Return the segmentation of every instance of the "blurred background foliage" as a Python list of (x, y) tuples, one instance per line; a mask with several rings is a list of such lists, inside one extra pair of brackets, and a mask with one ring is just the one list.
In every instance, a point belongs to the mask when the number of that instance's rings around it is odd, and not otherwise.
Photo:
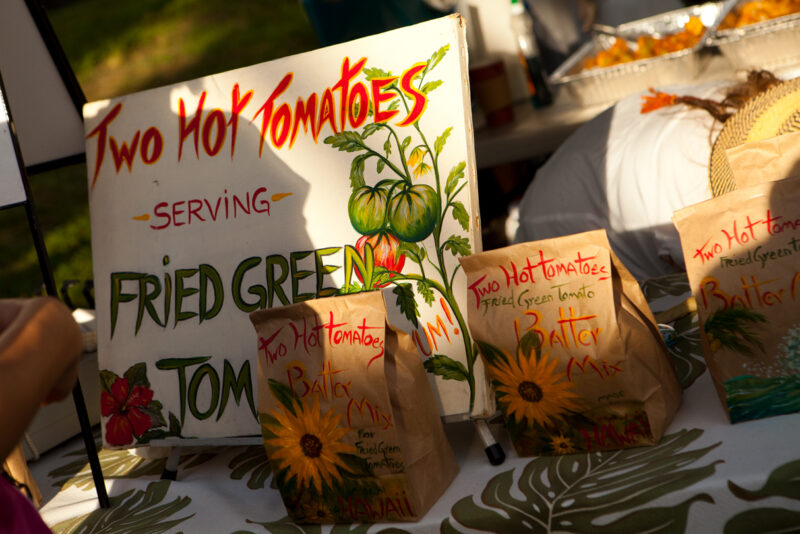
[[(174, 83), (274, 59), (317, 48), (318, 39), (300, 0), (144, 0), (113, 2), (102, 0), (42, 0), (42, 4), (86, 97), (89, 102)], [(78, 280), (68, 294), (75, 305), (87, 305), (80, 291), (84, 281), (92, 279), (91, 248), (86, 166), (78, 164), (29, 176), (32, 200), (43, 233), (58, 289), (68, 280)], [(0, 211), (0, 298), (42, 294), (42, 279), (24, 208), (14, 207)]]

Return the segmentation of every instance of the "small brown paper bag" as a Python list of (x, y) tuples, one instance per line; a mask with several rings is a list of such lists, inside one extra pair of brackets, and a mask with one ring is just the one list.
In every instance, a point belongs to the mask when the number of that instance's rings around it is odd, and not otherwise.
[(688, 276), (697, 305), (704, 356), (719, 396), (732, 423), (800, 411), (800, 178), (791, 178), (737, 190), (675, 212), (673, 219), (680, 235)]
[(370, 292), (322, 299), (252, 313), (250, 317), (258, 336), (258, 406), (263, 438), (275, 480), (292, 521), (306, 523), (415, 521), (421, 518), (447, 488), (459, 469), (444, 432), (435, 399), (418, 353), (409, 335), (388, 323), (382, 293)]
[(519, 244), (459, 259), (467, 275), (470, 329), (479, 346), (515, 448), (520, 455), (553, 454), (607, 450), (657, 443), (681, 402), (681, 390), (664, 343), (637, 282), (613, 254), (603, 229), (564, 237)]
[(769, 181), (774, 181), (795, 176), (800, 176), (800, 132), (792, 132), (764, 140), (747, 143), (728, 149), (726, 155), (737, 190)]

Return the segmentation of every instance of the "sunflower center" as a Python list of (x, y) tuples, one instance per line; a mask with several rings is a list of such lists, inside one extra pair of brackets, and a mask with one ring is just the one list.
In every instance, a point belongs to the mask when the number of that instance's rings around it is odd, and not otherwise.
[(543, 398), (543, 393), (540, 387), (535, 383), (531, 381), (524, 381), (519, 384), (518, 388), (518, 392), (523, 399), (530, 402), (538, 402)]
[(322, 443), (319, 438), (311, 434), (305, 434), (300, 438), (300, 443), (303, 453), (310, 458), (316, 458), (320, 456), (322, 449)]

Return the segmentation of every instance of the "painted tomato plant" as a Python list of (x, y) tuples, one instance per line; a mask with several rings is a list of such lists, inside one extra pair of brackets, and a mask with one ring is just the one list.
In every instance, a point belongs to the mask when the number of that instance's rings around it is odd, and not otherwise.
[[(351, 161), (350, 182), (352, 191), (348, 205), (348, 215), (355, 230), (362, 235), (355, 247), (363, 260), (374, 267), (368, 280), (356, 269), (361, 285), (347, 282), (340, 292), (347, 293), (376, 289), (393, 283), (398, 306), (417, 329), (420, 314), (415, 297), (419, 294), (428, 306), (436, 302), (436, 292), (446, 301), (458, 322), (466, 353), (465, 365), (444, 354), (435, 354), (423, 361), (427, 371), (444, 378), (468, 382), (470, 394), (470, 411), (474, 405), (475, 387), (473, 371), (477, 350), (469, 335), (465, 319), (461, 312), (453, 290), (453, 282), (460, 265), (445, 257), (448, 252), (457, 258), (471, 253), (468, 212), (458, 197), (467, 184), (464, 161), (457, 162), (446, 174), (440, 166), (440, 158), (453, 127), (448, 127), (431, 142), (421, 128), (419, 119), (410, 126), (401, 127), (387, 122), (372, 122), (357, 131), (343, 131), (326, 138), (324, 142), (339, 150), (356, 154)], [(441, 80), (425, 80), (447, 53), (450, 46), (444, 46), (432, 54), (423, 68), (411, 81), (413, 88), (426, 96), (442, 84)], [(384, 89), (394, 95), (382, 102), (387, 110), (410, 109), (412, 96), (402, 90), (396, 79)], [(364, 68), (366, 80), (392, 78), (392, 73), (376, 68)], [(462, 230), (450, 235), (446, 232), (448, 217), (456, 221)], [(374, 185), (367, 183), (367, 163), (374, 161)], [(419, 273), (401, 272), (409, 261), (417, 265)]]

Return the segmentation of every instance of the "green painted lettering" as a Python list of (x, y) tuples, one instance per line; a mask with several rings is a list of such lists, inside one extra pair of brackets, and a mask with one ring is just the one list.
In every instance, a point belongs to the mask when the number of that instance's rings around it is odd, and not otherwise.
[(248, 288), (247, 292), (259, 299), (255, 302), (250, 303), (244, 300), (241, 293), (242, 285), (245, 274), (251, 269), (261, 263), (261, 258), (257, 257), (251, 257), (240, 262), (235, 271), (231, 282), (232, 290), (232, 297), (236, 306), (241, 310), (247, 313), (264, 308), (266, 297), (266, 291), (261, 285), (253, 285)]
[(199, 356), (201, 357), (183, 358), (167, 358), (156, 361), (156, 367), (161, 370), (177, 370), (178, 372), (180, 408), (180, 419), (182, 425), (185, 419), (187, 386), (185, 369), (190, 366), (201, 364), (211, 359), (211, 356)]
[[(274, 301), (272, 297), (277, 296), (282, 305), (289, 305), (289, 301), (281, 286), (288, 276), (289, 272), (288, 262), (283, 256), (275, 254), (266, 257), (266, 269), (267, 287), (269, 288), (268, 307), (272, 309)], [(282, 272), (276, 278), (275, 271), (275, 267), (279, 267)]]
[(340, 268), (340, 266), (329, 266), (323, 264), (323, 256), (336, 254), (342, 247), (329, 247), (322, 249), (318, 249), (314, 251), (316, 268), (316, 278), (317, 282), (316, 287), (316, 297), (318, 298), (330, 296), (336, 294), (339, 290), (335, 287), (323, 287), (324, 281), (324, 276), (334, 272)]

